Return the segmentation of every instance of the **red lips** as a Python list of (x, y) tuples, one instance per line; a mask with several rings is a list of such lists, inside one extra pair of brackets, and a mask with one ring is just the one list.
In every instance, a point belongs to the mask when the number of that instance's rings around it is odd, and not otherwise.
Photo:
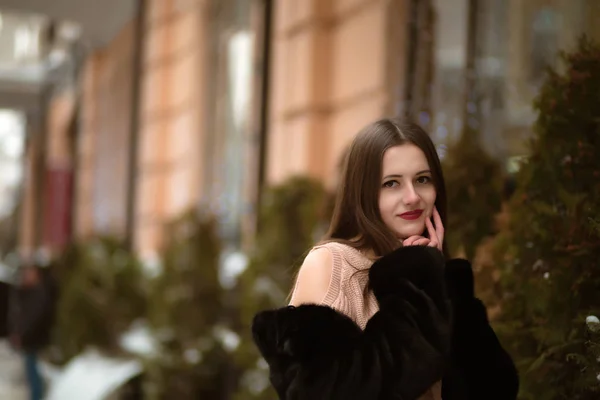
[(406, 212), (399, 215), (402, 218), (406, 220), (414, 220), (419, 219), (423, 212), (423, 210), (419, 209), (420, 210), (415, 210)]

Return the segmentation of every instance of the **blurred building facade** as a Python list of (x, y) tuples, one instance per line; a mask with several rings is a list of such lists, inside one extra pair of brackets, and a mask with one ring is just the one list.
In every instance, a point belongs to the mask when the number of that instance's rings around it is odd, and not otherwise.
[[(309, 175), (333, 187), (339, 160), (350, 140), (363, 125), (385, 115), (408, 115), (428, 129), (443, 155), (444, 146), (457, 137), (471, 118), (490, 152), (504, 160), (523, 153), (522, 143), (536, 114), (530, 108), (546, 64), (556, 63), (558, 50), (568, 50), (583, 32), (599, 40), (600, 3), (595, 0), (170, 0), (121, 1), (120, 24), (113, 23), (111, 34), (96, 28), (94, 16), (70, 16), (79, 23), (82, 33), (66, 52), (70, 67), (54, 73), (60, 77), (42, 85), (34, 111), (29, 112), (28, 138), (24, 158), (25, 180), (23, 185), (19, 245), (22, 253), (43, 246), (59, 249), (68, 241), (102, 234), (119, 235), (143, 256), (151, 257), (164, 242), (163, 225), (193, 207), (219, 214), (224, 239), (236, 248), (251, 243), (262, 189), (294, 175)], [(43, 1), (30, 0), (13, 6), (22, 11), (46, 12)], [(98, 9), (98, 19), (111, 17)]]

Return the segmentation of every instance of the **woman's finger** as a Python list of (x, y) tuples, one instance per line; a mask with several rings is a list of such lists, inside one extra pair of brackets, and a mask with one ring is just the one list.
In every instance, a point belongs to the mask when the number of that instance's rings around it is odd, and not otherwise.
[(430, 242), (429, 246), (439, 248), (437, 249), (442, 250), (442, 247), (440, 239), (438, 238), (438, 234), (429, 218), (427, 219), (426, 220), (426, 224), (431, 240), (431, 244)]
[(410, 246), (412, 245), (414, 241), (418, 239), (418, 236), (411, 236), (403, 241), (403, 245), (406, 246)]
[(440, 249), (439, 242), (437, 241), (429, 241), (431, 242), (427, 245), (430, 247), (434, 247)]
[(415, 236), (411, 236), (403, 241), (403, 245), (406, 246), (410, 246), (414, 245), (415, 241), (419, 240), (423, 238), (423, 236), (417, 235), (413, 235)]
[(431, 218), (426, 218), (425, 222), (428, 233), (431, 240), (438, 240), (438, 235), (430, 219)]
[(433, 220), (435, 224), (435, 229), (440, 243), (443, 243), (445, 231), (441, 218), (441, 217), (437, 209), (437, 207), (434, 207), (433, 214)]
[(412, 245), (415, 246), (426, 246), (430, 245), (431, 242), (430, 239), (426, 238), (422, 238), (415, 241)]

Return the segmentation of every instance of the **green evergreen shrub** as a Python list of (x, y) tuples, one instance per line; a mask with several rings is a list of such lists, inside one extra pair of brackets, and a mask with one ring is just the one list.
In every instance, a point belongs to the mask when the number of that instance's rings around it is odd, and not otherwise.
[(586, 316), (600, 314), (600, 196), (600, 46), (583, 37), (575, 51), (561, 56), (565, 68), (550, 70), (535, 104), (538, 114), (528, 160), (522, 164), (516, 180), (517, 188), (508, 206), (509, 223), (495, 241), (496, 261), (503, 271), (502, 280), (504, 296), (498, 331), (516, 360), (521, 374), (521, 398), (540, 400), (568, 399), (573, 400), (590, 400), (600, 398), (598, 336), (585, 326)]
[(161, 274), (153, 280), (150, 290), (148, 320), (151, 328), (158, 340), (159, 356), (147, 361), (147, 372), (145, 382), (145, 392), (149, 399), (175, 398), (180, 399), (213, 398), (223, 398), (225, 369), (227, 364), (227, 355), (215, 333), (224, 316), (223, 291), (219, 281), (219, 261), (221, 248), (216, 219), (210, 215), (203, 215), (190, 211), (166, 227), (166, 243), (161, 255)]
[(495, 233), (494, 217), (500, 210), (503, 192), (504, 171), (501, 162), (488, 154), (481, 144), (478, 131), (467, 126), (458, 140), (450, 145), (446, 156), (442, 164), (447, 190), (448, 214), (446, 230), (446, 239), (451, 256), (462, 256), (473, 261), (478, 246), (483, 239)]
[(144, 278), (139, 260), (125, 248), (120, 240), (110, 237), (100, 237), (94, 239), (71, 244), (52, 265), (53, 271), (59, 284), (59, 296), (56, 312), (56, 322), (53, 330), (50, 354), (54, 362), (65, 363), (90, 346), (108, 354), (117, 355), (122, 353), (119, 344), (120, 337), (134, 321), (145, 316), (146, 310), (146, 290)]
[(307, 252), (321, 238), (328, 226), (331, 215), (331, 205), (330, 198), (322, 185), (318, 182), (306, 177), (294, 177), (279, 185), (272, 187), (267, 191), (259, 215), (261, 229), (256, 238), (254, 251), (250, 256), (249, 268), (240, 276), (236, 290), (239, 308), (235, 330), (241, 334), (241, 343), (235, 354), (235, 362), (240, 375), (240, 387), (234, 398), (238, 400), (266, 400), (277, 398), (268, 381), (266, 367), (252, 341), (250, 329), (252, 318), (259, 310), (285, 306), (293, 284), (293, 279)]

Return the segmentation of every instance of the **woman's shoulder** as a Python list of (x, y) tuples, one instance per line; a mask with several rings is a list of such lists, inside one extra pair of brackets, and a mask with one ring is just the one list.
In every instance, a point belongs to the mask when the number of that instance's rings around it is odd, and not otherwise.
[(372, 261), (359, 250), (348, 244), (335, 241), (327, 241), (314, 246), (306, 256), (299, 270), (292, 296), (291, 305), (309, 303), (330, 305), (335, 303), (345, 283), (353, 274), (357, 270), (366, 270), (372, 265)]
[(351, 255), (352, 256), (360, 256), (365, 257), (363, 253), (358, 249), (346, 243), (335, 241), (327, 241), (318, 244), (313, 247), (310, 252), (326, 250), (333, 254), (339, 254), (343, 256)]
[(321, 304), (327, 296), (330, 291), (331, 284), (335, 269), (333, 253), (326, 248), (313, 248), (305, 258), (299, 270), (295, 286), (290, 304), (294, 305), (305, 304)]
[(345, 265), (352, 267), (352, 269), (365, 269), (370, 267), (374, 260), (368, 257), (365, 253), (349, 244), (335, 241), (329, 241), (320, 244), (314, 247), (310, 252), (319, 251), (319, 252), (326, 251), (331, 253), (333, 258), (334, 268), (336, 267), (341, 269)]

